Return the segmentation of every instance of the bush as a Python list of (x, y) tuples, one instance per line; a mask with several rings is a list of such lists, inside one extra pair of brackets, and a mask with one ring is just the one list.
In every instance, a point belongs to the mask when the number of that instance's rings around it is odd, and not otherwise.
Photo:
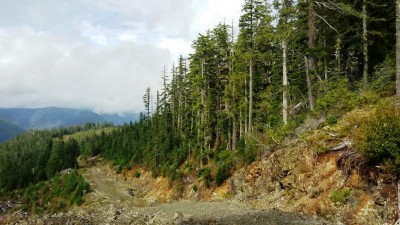
[(230, 174), (230, 165), (226, 163), (224, 163), (219, 166), (218, 167), (216, 177), (216, 183), (218, 186), (222, 185), (225, 180), (229, 178)]
[(116, 165), (116, 170), (117, 174), (121, 174), (122, 172), (122, 166), (118, 165), (117, 167)]
[(329, 115), (328, 115), (326, 119), (326, 123), (329, 125), (335, 125), (337, 122), (337, 118), (335, 116)]
[(395, 87), (396, 77), (395, 58), (394, 56), (390, 56), (386, 58), (384, 62), (377, 66), (376, 65), (375, 71), (372, 76), (371, 88), (378, 93), (383, 97), (391, 96), (395, 94), (396, 92), (396, 85)]
[(78, 205), (83, 202), (83, 196), (90, 191), (90, 185), (75, 171), (71, 173), (64, 176), (55, 176), (52, 180), (44, 182), (40, 182), (25, 189), (23, 192), (21, 200), (22, 204), (22, 209), (33, 212), (38, 214), (43, 213), (47, 211), (51, 213), (63, 210), (68, 207), (75, 204)]
[(257, 156), (257, 150), (254, 141), (249, 140), (247, 144), (245, 143), (244, 139), (240, 139), (238, 142), (236, 156), (237, 154), (238, 159), (243, 161), (245, 164), (249, 164), (255, 161), (255, 160)]
[[(322, 85), (321, 91), (324, 93), (323, 96), (319, 97), (316, 102), (317, 107), (317, 111), (325, 115), (329, 113), (333, 116), (339, 116), (348, 111), (352, 110), (357, 104), (358, 99), (356, 93), (350, 91), (348, 79), (339, 79), (334, 81), (330, 81)], [(326, 111), (329, 110), (329, 112)]]
[(140, 178), (141, 174), (139, 171), (136, 171), (134, 175), (136, 178)]
[(332, 191), (330, 198), (334, 203), (339, 204), (345, 204), (350, 198), (352, 193), (350, 189), (346, 187), (346, 188), (339, 189)]
[(195, 192), (197, 192), (198, 188), (196, 184), (195, 183), (192, 187), (192, 190)]
[(364, 139), (358, 141), (358, 148), (364, 157), (365, 157), (373, 164), (387, 163), (391, 167), (396, 170), (400, 170), (400, 110), (396, 106), (394, 99), (392, 103), (388, 102), (379, 105), (377, 111), (373, 115), (370, 121), (366, 126)]
[(201, 169), (200, 169), (198, 173), (199, 174), (197, 174), (200, 179), (201, 180), (202, 180), (207, 187), (208, 187), (211, 181), (211, 172), (210, 168), (206, 167), (205, 167)]

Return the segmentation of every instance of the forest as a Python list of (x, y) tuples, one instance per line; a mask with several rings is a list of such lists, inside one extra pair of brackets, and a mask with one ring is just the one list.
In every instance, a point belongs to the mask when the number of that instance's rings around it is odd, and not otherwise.
[[(244, 0), (238, 33), (234, 29), (236, 21), (222, 23), (198, 36), (192, 43), (194, 52), (188, 56), (181, 56), (170, 68), (165, 65), (161, 78), (163, 82), (163, 89), (155, 91), (148, 88), (143, 97), (144, 111), (137, 122), (115, 127), (112, 132), (105, 132), (79, 139), (62, 140), (63, 135), (83, 130), (75, 128), (47, 131), (33, 131), (0, 145), (0, 194), (52, 178), (63, 169), (77, 167), (76, 158), (80, 155), (92, 156), (101, 154), (105, 159), (112, 160), (119, 170), (128, 169), (132, 166), (140, 166), (152, 171), (153, 176), (168, 176), (173, 180), (181, 178), (183, 167), (198, 171), (198, 175), (207, 183), (214, 182), (219, 186), (235, 170), (274, 150), (286, 137), (295, 135), (295, 129), (308, 117), (326, 118), (327, 123), (333, 124), (345, 113), (357, 107), (374, 103), (378, 99), (396, 96), (396, 58), (400, 43), (396, 45), (396, 5), (399, 1), (373, 0), (276, 0), (272, 2), (259, 0)], [(391, 124), (386, 130), (373, 130), (362, 146), (364, 155), (376, 164), (387, 162), (397, 165), (399, 158), (400, 136), (393, 134), (394, 129), (400, 130), (400, 123), (395, 110), (378, 118)], [(378, 134), (386, 134), (391, 137), (388, 144), (390, 151), (379, 147), (379, 140), (384, 139)], [(105, 128), (93, 126), (85, 129), (100, 129)], [(210, 170), (216, 170), (215, 176), (210, 176)]]

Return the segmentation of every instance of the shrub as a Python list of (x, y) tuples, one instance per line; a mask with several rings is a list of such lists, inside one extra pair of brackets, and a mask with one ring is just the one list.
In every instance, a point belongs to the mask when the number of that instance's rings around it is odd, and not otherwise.
[(346, 188), (339, 189), (332, 191), (330, 198), (334, 203), (339, 204), (345, 204), (350, 198), (352, 193), (350, 189), (346, 187)]
[(196, 184), (195, 183), (192, 187), (192, 190), (195, 192), (197, 192), (198, 188)]
[(136, 178), (140, 178), (141, 174), (139, 171), (136, 171), (134, 175)]
[(326, 119), (326, 123), (329, 125), (335, 125), (337, 122), (337, 118), (335, 116), (329, 115), (328, 115)]
[(244, 139), (240, 139), (238, 142), (236, 156), (246, 164), (250, 164), (250, 163), (254, 162), (257, 156), (257, 149), (255, 144), (254, 141), (249, 140), (248, 143), (245, 143)]
[(75, 171), (71, 173), (64, 176), (55, 176), (52, 180), (44, 182), (40, 182), (25, 189), (23, 192), (21, 200), (22, 204), (22, 208), (28, 211), (32, 211), (38, 214), (43, 213), (47, 211), (53, 213), (64, 209), (74, 204), (78, 205), (83, 202), (83, 196), (90, 191), (90, 185)]
[(175, 162), (173, 165), (169, 166), (168, 171), (168, 175), (171, 180), (172, 181), (173, 181), (180, 178), (181, 175), (180, 174), (178, 170), (178, 166)]
[(382, 97), (394, 95), (396, 91), (395, 81), (396, 81), (395, 57), (391, 56), (389, 56), (380, 65), (376, 66), (375, 71), (372, 76), (371, 88), (382, 96), (384, 96)]
[(244, 157), (245, 155), (245, 162), (249, 164), (255, 161), (257, 156), (257, 154), (256, 145), (253, 143), (248, 143), (250, 144), (246, 145), (245, 153)]
[(177, 186), (177, 190), (180, 195), (184, 193), (185, 189), (185, 187), (183, 183), (182, 182), (178, 182)]
[(202, 180), (207, 187), (208, 187), (211, 181), (211, 172), (210, 168), (206, 167), (205, 167), (201, 169), (200, 169), (198, 173), (198, 178), (199, 176), (200, 180)]
[(365, 157), (373, 164), (386, 163), (394, 169), (399, 170), (400, 164), (400, 109), (396, 107), (393, 99), (393, 102), (387, 102), (380, 105), (365, 128), (365, 137), (361, 140), (358, 141), (358, 148), (364, 157)]
[(222, 185), (225, 180), (229, 178), (230, 174), (230, 164), (226, 163), (224, 163), (219, 166), (218, 167), (216, 177), (216, 183), (218, 186)]
[(118, 174), (122, 173), (122, 166), (118, 165), (117, 167), (116, 165), (116, 171)]
[[(330, 81), (326, 83), (322, 86), (321, 91), (325, 94), (317, 99), (317, 111), (323, 114), (329, 113), (333, 116), (337, 116), (341, 115), (346, 112), (352, 110), (357, 104), (357, 96), (355, 92), (350, 91), (348, 79), (339, 79), (334, 81)], [(329, 109), (329, 112), (326, 111)]]

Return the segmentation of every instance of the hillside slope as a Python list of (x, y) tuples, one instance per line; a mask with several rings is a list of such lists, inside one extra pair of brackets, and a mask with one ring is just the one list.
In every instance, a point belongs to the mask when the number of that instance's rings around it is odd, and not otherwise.
[[(200, 168), (193, 169), (187, 161), (176, 169), (178, 176), (172, 177), (155, 176), (152, 171), (140, 164), (118, 165), (117, 161), (109, 161), (99, 157), (82, 156), (78, 159), (82, 175), (90, 182), (94, 192), (86, 195), (84, 204), (68, 211), (51, 217), (35, 218), (34, 223), (49, 222), (63, 224), (69, 222), (95, 224), (105, 221), (116, 224), (132, 223), (132, 219), (139, 222), (132, 224), (170, 224), (177, 221), (184, 221), (178, 224), (266, 224), (296, 224), (393, 224), (396, 219), (396, 176), (385, 165), (375, 166), (360, 154), (359, 144), (369, 120), (384, 106), (378, 104), (360, 107), (348, 112), (333, 122), (327, 122), (324, 117), (317, 119), (310, 116), (295, 130), (274, 146), (259, 151), (256, 161), (238, 168), (231, 167), (228, 178), (219, 185), (217, 181), (218, 174), (217, 170), (218, 164), (210, 163)], [(209, 174), (204, 177), (204, 168), (208, 168)], [(96, 137), (107, 137), (107, 131)], [(72, 139), (73, 135), (64, 136), (65, 140)], [(84, 137), (76, 139), (84, 142)]]
[(25, 132), (24, 129), (21, 128), (9, 122), (2, 120), (0, 120), (0, 142), (6, 141), (12, 138), (21, 133)]

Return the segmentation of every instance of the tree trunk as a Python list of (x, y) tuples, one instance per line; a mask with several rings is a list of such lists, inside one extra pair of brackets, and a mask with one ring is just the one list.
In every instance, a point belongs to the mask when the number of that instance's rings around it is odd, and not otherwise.
[[(201, 112), (200, 119), (200, 134), (202, 135), (201, 140), (203, 141), (203, 145), (207, 144), (206, 143), (205, 136), (204, 122), (205, 118), (204, 110), (205, 110), (204, 104), (205, 100), (205, 87), (203, 82), (201, 89), (201, 101), (200, 114)], [(206, 60), (202, 59), (201, 64), (201, 74), (203, 81), (204, 79), (204, 67), (205, 61)], [(203, 163), (202, 157), (201, 156), (200, 164), (202, 167)], [(201, 148), (201, 154), (202, 156), (205, 149)]]
[(366, 4), (367, 0), (363, 0), (362, 14), (363, 24), (363, 33), (362, 37), (363, 45), (363, 77), (364, 87), (367, 87), (368, 85), (368, 43), (367, 24), (367, 17), (368, 17), (367, 13)]
[[(324, 76), (326, 82), (328, 79), (328, 67), (327, 58), (325, 54), (324, 59)], [(324, 43), (324, 49), (326, 49), (326, 37), (325, 36), (323, 41)]]
[(237, 123), (236, 125), (236, 120), (234, 117), (233, 121), (232, 130), (232, 150), (234, 151), (236, 150), (237, 136), (237, 129), (236, 131), (237, 127), (236, 129)]
[[(310, 50), (311, 51), (315, 50), (316, 44), (316, 14), (314, 8), (314, 0), (309, 0), (308, 17), (308, 46)], [(309, 55), (308, 61), (306, 57), (306, 71), (307, 83), (309, 99), (310, 107), (310, 111), (314, 110), (314, 100), (312, 92), (312, 84), (311, 80), (310, 71), (312, 72), (316, 72), (316, 68), (315, 63), (314, 54), (312, 51)]]
[(249, 64), (249, 116), (248, 133), (251, 134), (252, 132), (252, 122), (253, 104), (253, 62), (251, 57)]
[(283, 51), (283, 98), (282, 107), (283, 121), (284, 125), (287, 125), (288, 123), (288, 108), (287, 89), (288, 84), (287, 69), (287, 41), (285, 38), (282, 43)]
[(310, 73), (309, 65), (309, 61), (305, 55), (305, 62), (306, 74), (307, 84), (308, 92), (309, 106), (311, 111), (314, 110), (314, 101), (312, 93), (312, 89)]
[(337, 73), (340, 73), (341, 69), (341, 39), (339, 35), (338, 36), (336, 40), (335, 51), (336, 65), (336, 69)]
[(399, 101), (400, 103), (400, 0), (396, 0), (396, 92), (397, 98)]
[[(244, 135), (247, 135), (248, 131), (248, 121), (247, 112), (243, 112), (244, 128), (243, 126), (244, 131)], [(247, 74), (245, 76), (245, 86), (244, 84), (245, 90), (245, 104), (247, 107), (248, 103), (248, 89)]]
[[(308, 23), (308, 46), (310, 50), (313, 51), (315, 49), (316, 45), (316, 14), (314, 8), (314, 0), (309, 0)], [(309, 68), (313, 73), (315, 70), (315, 64), (314, 53), (312, 52), (311, 53), (309, 56)]]
[(240, 109), (239, 124), (239, 138), (242, 138), (243, 136), (243, 123), (242, 116), (242, 112)]

